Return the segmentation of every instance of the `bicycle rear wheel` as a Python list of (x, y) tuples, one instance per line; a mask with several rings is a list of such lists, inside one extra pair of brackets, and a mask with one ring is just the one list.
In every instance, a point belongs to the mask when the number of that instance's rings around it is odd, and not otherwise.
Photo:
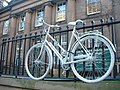
[(25, 66), (27, 73), (32, 79), (36, 80), (40, 80), (44, 78), (48, 73), (50, 68), (51, 63), (50, 59), (51, 61), (52, 56), (48, 47), (45, 45), (43, 51), (42, 49), (42, 53), (43, 54), (39, 55), (41, 50), (41, 45), (42, 47), (41, 43), (39, 43), (37, 44), (32, 46), (27, 53), (25, 62)]
[[(79, 39), (79, 42), (82, 44), (84, 48), (88, 50), (89, 54), (90, 56), (91, 54), (91, 59), (90, 57), (88, 61), (83, 61), (76, 63), (71, 64), (71, 67), (75, 75), (81, 80), (88, 83), (93, 83), (101, 81), (105, 79), (111, 72), (113, 68), (115, 60), (114, 61), (115, 54), (112, 47), (111, 43), (108, 42), (111, 42), (102, 35), (98, 34), (97, 35), (94, 33), (89, 33), (91, 34), (87, 34), (83, 36), (83, 37)], [(80, 59), (75, 59), (76, 56), (82, 55), (86, 55), (85, 51), (83, 49), (79, 44), (78, 41), (74, 46), (72, 50), (72, 52), (75, 54), (71, 54), (71, 60), (74, 61), (76, 61)], [(81, 58), (81, 60), (83, 60), (87, 58), (88, 57), (85, 57)]]

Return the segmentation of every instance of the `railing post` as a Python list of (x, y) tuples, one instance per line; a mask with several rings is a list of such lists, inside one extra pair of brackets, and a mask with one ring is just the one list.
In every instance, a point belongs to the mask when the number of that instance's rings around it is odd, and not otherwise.
[(26, 52), (25, 47), (26, 49), (26, 41), (27, 37), (26, 39), (27, 35), (28, 34), (25, 34), (24, 39), (23, 45), (24, 43), (23, 47), (24, 51), (23, 49), (23, 57), (22, 70), (22, 75), (24, 75), (24, 72), (25, 63), (24, 59), (25, 61)]
[[(31, 47), (31, 43), (32, 33), (30, 33), (26, 40), (26, 46), (27, 50), (26, 48), (26, 54), (27, 52), (30, 48)], [(29, 64), (29, 59), (28, 62)], [(28, 45), (29, 46), (27, 46), (27, 45)], [(29, 67), (29, 66), (28, 65), (28, 67)], [(33, 73), (32, 72), (32, 74), (33, 74)]]
[(28, 38), (29, 42), (26, 43), (30, 43), (28, 45), (30, 46), (26, 47), (29, 49), (26, 50), (29, 50), (31, 46), (31, 40), (32, 36), (31, 38), (32, 34), (31, 32)]
[[(84, 61), (83, 63), (83, 72), (86, 72), (86, 68), (84, 67), (86, 67), (86, 63)], [(86, 23), (83, 23), (83, 27), (85, 27)], [(85, 28), (83, 28), (83, 33), (85, 33)], [(85, 40), (83, 44), (85, 45)]]
[(7, 41), (7, 43), (6, 41), (7, 45), (6, 49), (7, 48), (6, 53), (6, 57), (5, 70), (5, 74), (7, 74), (8, 63), (8, 59), (9, 49), (10, 38), (9, 37)]
[(0, 56), (1, 54), (0, 59), (0, 76), (1, 76), (3, 72), (2, 71), (3, 66), (2, 68), (3, 65), (2, 64), (3, 52), (4, 40), (3, 38), (1, 46), (1, 51)]
[[(104, 19), (100, 19), (100, 21), (101, 25), (104, 23)], [(101, 32), (103, 36), (103, 26), (101, 26), (101, 28)]]
[(19, 50), (18, 54), (17, 58), (18, 56), (17, 61), (18, 59), (17, 64), (17, 75), (19, 75), (21, 64), (21, 58), (22, 60), (21, 56), (21, 52), (22, 40), (22, 35), (20, 35), (19, 38)]
[[(14, 70), (15, 74), (15, 78), (17, 78), (17, 65), (16, 54), (16, 50), (18, 37), (17, 35), (14, 39), (13, 37), (15, 43), (13, 43), (14, 45), (14, 58), (15, 68), (15, 72)], [(12, 50), (11, 49), (11, 51), (12, 51)]]
[(2, 73), (5, 71), (3, 70), (4, 68), (5, 56), (5, 48), (6, 50), (5, 46), (6, 48), (6, 43), (7, 39), (4, 39), (3, 49), (2, 60), (1, 58), (2, 62), (2, 65), (1, 63), (2, 69)]
[(94, 20), (91, 21), (92, 27), (92, 32), (94, 29), (93, 24), (94, 26), (95, 22)]
[[(92, 20), (91, 22), (92, 26), (92, 31), (96, 30), (95, 29), (94, 27), (95, 21)], [(95, 65), (96, 64), (92, 63), (92, 69), (94, 75), (95, 73)], [(92, 45), (90, 45), (90, 48), (94, 48), (94, 40), (92, 40)], [(95, 78), (95, 76), (92, 77)]]
[[(56, 68), (56, 65), (54, 66), (54, 62), (56, 58), (56, 56), (55, 56), (54, 52), (52, 51), (52, 55), (53, 55), (53, 65), (51, 70), (51, 77), (53, 77), (54, 76), (54, 71), (53, 68)], [(54, 38), (54, 29), (53, 29), (53, 33), (52, 36)], [(54, 41), (52, 41), (52, 43), (54, 45)], [(55, 64), (56, 64), (56, 63)]]
[[(69, 31), (66, 32), (67, 38), (67, 45), (66, 50), (67, 50), (69, 43)], [(66, 73), (66, 77), (67, 79), (69, 75), (69, 71), (67, 69)], [(68, 31), (69, 29), (68, 24), (66, 27)]]
[[(15, 74), (16, 66), (16, 62), (15, 64), (16, 61), (15, 59), (16, 53), (15, 54), (16, 50), (15, 46), (16, 48), (14, 41), (15, 43), (15, 37), (12, 37), (11, 44), (10, 46), (12, 51), (9, 52), (14, 54), (10, 55), (10, 59), (13, 59), (14, 60), (13, 69), (13, 76)], [(13, 46), (13, 50), (12, 48)]]
[(36, 39), (37, 35), (37, 32), (33, 33), (36, 35), (34, 35), (35, 43), (34, 44), (38, 43), (37, 42), (37, 37)]
[[(60, 71), (61, 67), (60, 60), (59, 61), (58, 72), (58, 76), (60, 79)], [(61, 28), (60, 26), (59, 31), (60, 31), (59, 36), (59, 43), (61, 46)], [(61, 51), (59, 47), (59, 49), (59, 54)]]
[[(115, 28), (114, 30), (114, 24), (111, 24), (111, 28), (112, 38), (112, 42), (116, 49), (116, 44), (115, 31), (114, 32)], [(116, 59), (116, 53), (114, 51), (115, 55), (115, 64), (113, 70), (113, 77), (116, 78), (117, 74), (117, 68), (116, 61), (117, 57)], [(114, 18), (112, 17), (110, 17), (110, 21), (111, 23), (114, 22)]]

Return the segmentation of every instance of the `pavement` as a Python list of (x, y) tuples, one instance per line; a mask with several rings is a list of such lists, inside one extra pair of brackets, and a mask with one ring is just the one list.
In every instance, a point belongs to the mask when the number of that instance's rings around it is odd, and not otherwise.
[(23, 79), (7, 78), (0, 78), (0, 90), (120, 90), (120, 80), (114, 80), (104, 81), (97, 83), (92, 84), (84, 83), (80, 81), (75, 82), (73, 81), (39, 81), (29, 80)]
[[(0, 90), (26, 90), (26, 89), (18, 88), (6, 86), (0, 86)], [(29, 89), (27, 89), (27, 90), (28, 90)]]

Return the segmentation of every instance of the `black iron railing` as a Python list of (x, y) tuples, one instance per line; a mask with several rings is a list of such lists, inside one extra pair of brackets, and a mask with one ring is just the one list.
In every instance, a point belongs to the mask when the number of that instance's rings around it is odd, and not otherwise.
[[(0, 75), (2, 76), (6, 75), (9, 76), (13, 76), (17, 78), (20, 77), (28, 77), (26, 72), (25, 69), (25, 57), (28, 50), (31, 46), (39, 42), (41, 42), (43, 37), (44, 37), (43, 33), (39, 32), (34, 32), (36, 33), (31, 33), (28, 35), (29, 34), (22, 35), (18, 35), (14, 37), (10, 38), (3, 38), (2, 43), (0, 47)], [(82, 27), (78, 27), (77, 30), (82, 33), (92, 30), (92, 31), (97, 30), (98, 30), (104, 35), (110, 39), (115, 46), (116, 46), (116, 40), (118, 40), (118, 38), (115, 38), (115, 30), (114, 28), (116, 24), (120, 25), (120, 21), (113, 21), (115, 20), (111, 17), (109, 20), (109, 23), (107, 20), (106, 22), (102, 19), (101, 19), (99, 24), (95, 24), (95, 23), (93, 20), (90, 25), (87, 25), (83, 23)], [(53, 57), (54, 61), (52, 70), (50, 70), (50, 73), (47, 77), (52, 80), (55, 80), (55, 78), (60, 79), (64, 79), (66, 80), (71, 78), (74, 79), (76, 78), (72, 72), (70, 71), (72, 70), (66, 71), (67, 72), (63, 75), (62, 76), (62, 71), (61, 67), (60, 62), (54, 54), (53, 53)], [(62, 45), (63, 43), (64, 48), (67, 48), (68, 46), (69, 39), (70, 35), (70, 32), (73, 30), (68, 28), (70, 27), (66, 26), (66, 30), (62, 30), (62, 28), (59, 28), (59, 30), (53, 30), (53, 32), (51, 32), (51, 35), (58, 40), (58, 42)], [(120, 74), (117, 72), (116, 63), (114, 69), (110, 77), (114, 79), (115, 78)], [(64, 39), (66, 39), (66, 42), (62, 42), (62, 35), (64, 35)], [(116, 60), (117, 62), (117, 57), (120, 57), (116, 54)], [(58, 47), (59, 51), (60, 53), (60, 49)], [(106, 32), (110, 32), (109, 34)], [(54, 44), (53, 41), (52, 43)], [(119, 46), (118, 44), (117, 46)], [(116, 48), (117, 50), (117, 47)]]

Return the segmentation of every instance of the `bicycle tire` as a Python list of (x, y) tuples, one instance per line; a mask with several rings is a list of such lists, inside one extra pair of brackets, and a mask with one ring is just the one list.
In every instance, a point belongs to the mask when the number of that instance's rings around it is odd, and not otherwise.
[[(72, 63), (71, 66), (72, 70), (77, 77), (78, 78), (84, 82), (89, 83), (94, 83), (104, 80), (111, 72), (113, 68), (115, 60), (115, 54), (114, 50), (112, 46), (113, 46), (107, 38), (100, 34), (97, 34), (97, 35), (94, 33), (88, 33), (90, 34), (86, 34), (81, 37), (78, 42), (75, 43), (72, 50), (72, 53), (75, 53), (73, 54), (71, 54), (71, 61), (76, 61), (75, 58), (76, 55), (81, 55), (79, 54), (85, 55), (85, 54), (84, 50), (80, 47), (79, 43), (80, 42), (81, 42), (83, 46), (87, 48), (89, 52), (94, 54), (91, 59), (91, 60), (78, 63)], [(97, 37), (97, 41), (96, 39)], [(96, 40), (96, 44), (95, 42)], [(84, 57), (83, 59), (85, 59)]]
[(42, 79), (48, 74), (49, 70), (50, 69), (52, 64), (51, 65), (52, 61), (51, 63), (52, 57), (49, 47), (48, 49), (48, 46), (45, 45), (43, 50), (42, 55), (43, 55), (42, 58), (41, 57), (38, 63), (35, 63), (36, 58), (38, 58), (41, 48), (42, 44), (40, 43), (37, 44), (32, 46), (28, 51), (26, 55), (25, 64), (26, 71), (29, 77), (30, 77), (35, 80), (41, 80)]

